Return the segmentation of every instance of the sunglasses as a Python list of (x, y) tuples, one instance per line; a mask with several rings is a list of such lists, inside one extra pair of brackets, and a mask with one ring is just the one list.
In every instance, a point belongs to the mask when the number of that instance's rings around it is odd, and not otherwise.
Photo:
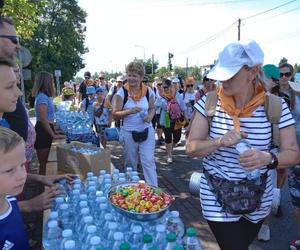
[(287, 72), (285, 73), (280, 73), (280, 77), (284, 77), (282, 76), (288, 77), (292, 76), (292, 73), (291, 72)]
[(162, 84), (157, 84), (157, 86), (162, 86)]
[(8, 39), (13, 43), (16, 45), (20, 44), (19, 43), (19, 39), (18, 36), (14, 36), (4, 35), (0, 35), (0, 38), (4, 38)]
[(101, 78), (103, 77), (99, 78), (100, 80), (104, 80), (106, 78)]
[(169, 89), (171, 87), (167, 86), (163, 86), (163, 89)]
[(194, 86), (193, 84), (189, 85), (186, 85), (187, 88), (190, 88)]

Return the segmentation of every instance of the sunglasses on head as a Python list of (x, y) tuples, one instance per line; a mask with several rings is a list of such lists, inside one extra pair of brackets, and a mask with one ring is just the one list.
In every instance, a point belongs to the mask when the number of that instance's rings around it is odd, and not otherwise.
[(187, 89), (188, 88), (195, 86), (192, 84), (190, 85), (186, 85)]
[(285, 73), (280, 73), (280, 77), (286, 76), (284, 77), (289, 77), (293, 74), (291, 72), (287, 72)]
[(4, 35), (0, 35), (0, 38), (4, 38), (8, 39), (13, 43), (17, 45), (18, 43), (19, 45), (19, 40), (18, 36), (14, 36)]

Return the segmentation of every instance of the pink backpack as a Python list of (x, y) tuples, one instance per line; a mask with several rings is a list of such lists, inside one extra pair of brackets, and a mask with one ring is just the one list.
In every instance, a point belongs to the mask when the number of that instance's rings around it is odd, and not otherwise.
[(171, 121), (172, 120), (176, 120), (180, 118), (181, 118), (182, 114), (180, 107), (178, 103), (175, 98), (172, 98), (169, 102), (168, 100), (167, 107), (167, 112), (169, 113)]

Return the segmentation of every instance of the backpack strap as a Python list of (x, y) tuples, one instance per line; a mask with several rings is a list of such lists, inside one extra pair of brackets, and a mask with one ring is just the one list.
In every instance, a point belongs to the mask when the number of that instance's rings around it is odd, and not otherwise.
[(209, 127), (209, 131), (211, 126), (212, 120), (212, 119), (216, 111), (217, 104), (218, 100), (218, 96), (216, 91), (211, 91), (206, 94), (205, 108), (205, 112), (206, 114)]
[(269, 122), (271, 123), (272, 127), (272, 144), (279, 147), (280, 143), (280, 139), (279, 130), (278, 124), (280, 120), (282, 112), (282, 98), (269, 93), (268, 92), (265, 96), (265, 102), (264, 106), (266, 115)]

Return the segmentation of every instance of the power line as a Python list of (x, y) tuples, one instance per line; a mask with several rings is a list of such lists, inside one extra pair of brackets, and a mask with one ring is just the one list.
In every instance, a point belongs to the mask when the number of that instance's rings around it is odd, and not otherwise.
[(251, 16), (249, 16), (245, 18), (241, 19), (244, 20), (245, 20), (253, 18), (267, 13), (274, 10), (282, 7), (297, 1), (299, 0), (293, 0), (285, 3), (272, 8), (265, 11), (260, 12)]

